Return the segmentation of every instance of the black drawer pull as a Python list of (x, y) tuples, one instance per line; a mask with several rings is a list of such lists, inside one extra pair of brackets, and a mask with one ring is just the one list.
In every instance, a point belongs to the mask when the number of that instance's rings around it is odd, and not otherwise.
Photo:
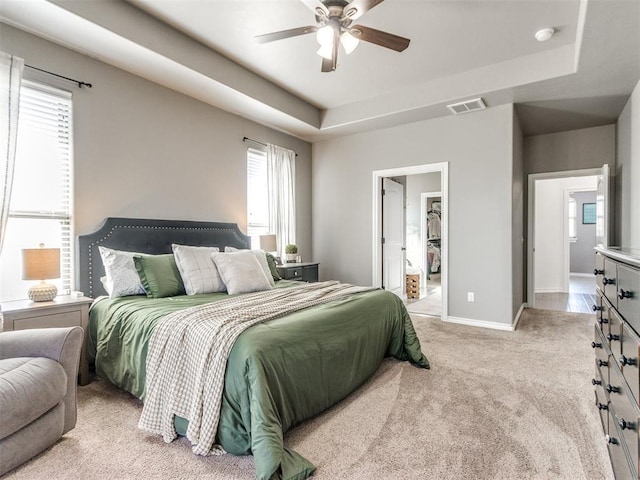
[(609, 334), (606, 335), (606, 338), (610, 341), (618, 341), (620, 340), (620, 336), (618, 335), (609, 333)]
[(604, 360), (598, 359), (597, 362), (598, 366), (601, 367), (608, 366), (608, 362)]
[(593, 348), (602, 348), (602, 343), (597, 343), (594, 341), (595, 342), (591, 342), (592, 349)]
[(628, 422), (621, 418), (618, 423), (621, 429), (624, 430), (624, 429), (635, 430), (635, 423), (633, 422)]
[(600, 380), (592, 379), (592, 385), (596, 386), (597, 385), (602, 385), (602, 382)]
[(608, 410), (608, 406), (609, 405), (598, 402), (597, 401), (596, 405), (599, 410)]
[(615, 285), (616, 280), (614, 279), (616, 278), (609, 278), (604, 277), (602, 281), (603, 284), (606, 285)]
[[(599, 318), (598, 321), (601, 325), (603, 324), (607, 324), (609, 323), (607, 318)], [(603, 307), (602, 307), (603, 309), (605, 308)]]
[(619, 362), (621, 366), (625, 366), (627, 365), (632, 366), (637, 365), (637, 359), (635, 358), (629, 358), (623, 355), (619, 358)]
[(619, 299), (630, 298), (634, 297), (633, 296), (633, 292), (629, 291), (626, 291), (621, 288), (618, 292), (618, 295), (617, 295)]
[(603, 275), (604, 274), (604, 270), (601, 270), (596, 268), (593, 272), (595, 276), (599, 275)]
[(614, 445), (618, 444), (618, 440), (616, 438), (609, 436), (611, 435), (606, 435), (605, 438), (606, 443), (610, 445)]
[(604, 307), (596, 305), (592, 305), (592, 310), (595, 312), (599, 311), (603, 311), (604, 309)]
[(609, 393), (619, 393), (621, 392), (621, 388), (620, 387), (616, 387), (610, 384), (607, 384), (606, 389)]

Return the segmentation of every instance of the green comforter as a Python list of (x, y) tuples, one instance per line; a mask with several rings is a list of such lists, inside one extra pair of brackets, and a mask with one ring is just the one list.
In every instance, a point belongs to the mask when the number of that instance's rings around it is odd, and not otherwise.
[[(216, 441), (228, 452), (236, 455), (253, 454), (258, 479), (304, 479), (312, 474), (315, 467), (303, 457), (284, 447), (283, 435), (292, 426), (319, 413), (341, 400), (363, 383), (376, 371), (385, 356), (393, 356), (400, 360), (408, 360), (420, 367), (429, 367), (408, 314), (401, 300), (383, 289), (353, 295), (349, 298), (304, 310), (251, 327), (238, 338), (228, 359), (220, 418)], [(145, 390), (145, 363), (149, 338), (158, 319), (175, 310), (227, 298), (225, 293), (155, 299), (132, 297), (96, 301), (90, 312), (90, 355), (94, 357), (97, 374), (144, 400)], [(186, 431), (185, 419), (177, 419), (176, 426), (180, 434)], [(286, 288), (291, 282), (279, 281), (277, 287)]]

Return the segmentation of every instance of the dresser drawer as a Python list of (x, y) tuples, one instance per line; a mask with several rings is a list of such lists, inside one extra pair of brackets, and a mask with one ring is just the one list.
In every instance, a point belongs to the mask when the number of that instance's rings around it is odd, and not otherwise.
[(598, 323), (602, 332), (605, 337), (610, 333), (609, 322), (609, 309), (611, 306), (607, 301), (602, 292), (598, 291), (599, 293), (597, 299), (599, 308), (596, 314), (596, 320)]
[(620, 313), (630, 325), (640, 333), (640, 271), (623, 265), (618, 265), (617, 296), (618, 294), (617, 308)]
[(609, 325), (609, 333), (604, 336), (608, 340), (609, 348), (617, 360), (622, 354), (622, 337), (623, 321), (613, 307), (608, 307), (607, 314)]
[(604, 266), (604, 273), (601, 279), (603, 286), (601, 287), (606, 297), (613, 306), (617, 308), (617, 264), (605, 257)]
[(600, 373), (598, 368), (596, 368), (595, 373), (594, 391), (595, 395), (595, 405), (598, 410), (603, 430), (606, 435), (608, 432), (609, 402), (604, 389), (604, 384), (602, 380), (599, 376)]
[(15, 319), (13, 325), (13, 330), (20, 330), (38, 328), (63, 327), (78, 326), (83, 327), (81, 311), (69, 311), (71, 312), (59, 313), (52, 313), (48, 314)]
[(303, 267), (295, 267), (293, 268), (288, 268), (284, 270), (284, 278), (287, 280), (295, 280), (302, 279), (303, 275)]
[[(615, 423), (618, 430), (618, 436), (626, 446), (630, 459), (636, 471), (638, 467), (638, 423), (640, 418), (635, 400), (628, 396), (624, 388), (619, 392), (610, 392), (610, 399), (611, 404), (609, 411), (611, 415), (609, 421), (609, 433), (614, 431), (611, 421)], [(611, 384), (621, 385), (621, 374), (615, 366), (610, 369)]]
[(623, 437), (618, 428), (612, 411), (610, 411), (609, 420), (609, 432), (605, 436), (614, 474), (616, 480), (639, 480), (636, 474), (631, 467)]
[(621, 347), (622, 345), (622, 354), (616, 357), (624, 378), (631, 391), (636, 402), (640, 405), (640, 370), (639, 366), (640, 338), (626, 323), (623, 327)]
[(599, 288), (604, 292), (604, 286), (602, 282), (602, 277), (603, 279), (605, 264), (604, 266), (605, 258), (601, 253), (596, 253), (594, 274), (596, 278), (596, 283)]
[(609, 362), (612, 361), (605, 341), (600, 332), (597, 323), (594, 327), (594, 340), (592, 344), (593, 349), (594, 347), (596, 368), (599, 372), (599, 377), (603, 380), (605, 385), (609, 380), (608, 367), (609, 369)]

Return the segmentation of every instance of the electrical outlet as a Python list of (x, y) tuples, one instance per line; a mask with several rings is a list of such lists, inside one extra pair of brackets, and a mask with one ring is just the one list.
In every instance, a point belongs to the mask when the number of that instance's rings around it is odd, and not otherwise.
[(474, 292), (468, 292), (468, 302), (474, 302)]

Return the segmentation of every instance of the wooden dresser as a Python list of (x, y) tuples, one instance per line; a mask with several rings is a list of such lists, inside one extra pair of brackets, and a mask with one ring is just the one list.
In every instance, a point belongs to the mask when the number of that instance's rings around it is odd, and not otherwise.
[(596, 312), (596, 321), (592, 346), (595, 352), (595, 374), (592, 382), (595, 388), (595, 404), (599, 411), (604, 434), (616, 479), (638, 479), (640, 453), (639, 449), (640, 395), (640, 250), (604, 248), (596, 248), (596, 267), (594, 271), (597, 281), (597, 305), (592, 306)]

